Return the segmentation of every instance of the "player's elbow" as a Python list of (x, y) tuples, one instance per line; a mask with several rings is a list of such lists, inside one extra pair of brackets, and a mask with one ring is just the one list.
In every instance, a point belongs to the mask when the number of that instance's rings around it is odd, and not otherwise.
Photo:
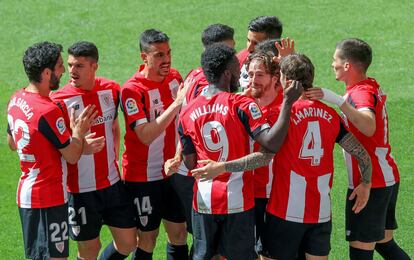
[(361, 131), (364, 135), (368, 137), (372, 137), (375, 134), (376, 128), (375, 124), (368, 124), (368, 125), (364, 127)]

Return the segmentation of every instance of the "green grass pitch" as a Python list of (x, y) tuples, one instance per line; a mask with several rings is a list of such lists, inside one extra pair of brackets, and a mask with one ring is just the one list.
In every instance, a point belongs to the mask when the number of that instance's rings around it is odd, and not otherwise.
[[(203, 29), (211, 23), (222, 23), (232, 26), (236, 33), (236, 50), (244, 49), (248, 22), (258, 15), (277, 15), (284, 24), (284, 35), (295, 39), (297, 51), (307, 54), (316, 66), (315, 85), (327, 87), (339, 93), (343, 93), (343, 84), (335, 81), (330, 65), (336, 42), (344, 38), (357, 37), (366, 40), (373, 47), (374, 57), (368, 74), (376, 78), (388, 94), (390, 138), (394, 156), (398, 163), (401, 175), (401, 182), (397, 216), (400, 228), (396, 231), (396, 239), (409, 255), (414, 256), (414, 195), (414, 178), (412, 174), (414, 167), (413, 123), (414, 95), (412, 52), (414, 37), (412, 14), (414, 2), (406, 0), (396, 1), (330, 1), (314, 0), (270, 1), (258, 0), (220, 1), (216, 0), (196, 1), (188, 0), (152, 1), (145, 0), (137, 1), (128, 0), (120, 1), (98, 0), (68, 1), (32, 0), (22, 1), (0, 0), (0, 85), (1, 89), (0, 100), (0, 182), (0, 259), (24, 259), (20, 222), (15, 201), (16, 186), (20, 173), (17, 154), (9, 151), (6, 142), (6, 105), (11, 93), (27, 84), (21, 61), (24, 50), (33, 43), (46, 40), (62, 43), (65, 49), (75, 41), (84, 40), (95, 42), (99, 49), (101, 58), (98, 75), (117, 80), (121, 84), (134, 73), (139, 64), (138, 35), (147, 28), (157, 28), (170, 35), (174, 67), (184, 76), (193, 68), (198, 65), (202, 49), (200, 37)], [(344, 203), (347, 179), (341, 152), (337, 148), (335, 165), (336, 173), (332, 194), (333, 210), (333, 226), (331, 259), (347, 259), (348, 246), (344, 239)], [(161, 231), (153, 259), (165, 259), (165, 233)], [(110, 240), (109, 231), (103, 227), (102, 242), (105, 246)], [(70, 259), (75, 259), (76, 245), (71, 242)], [(65, 73), (61, 82), (66, 83), (69, 75)], [(65, 61), (68, 53), (63, 53)]]

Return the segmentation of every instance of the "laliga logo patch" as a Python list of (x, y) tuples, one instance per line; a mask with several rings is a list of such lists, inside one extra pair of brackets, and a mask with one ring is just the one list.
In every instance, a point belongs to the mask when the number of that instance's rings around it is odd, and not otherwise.
[(80, 231), (80, 226), (72, 226), (71, 228), (74, 235), (77, 236), (79, 235)]
[(148, 223), (148, 216), (140, 216), (139, 219), (140, 219), (140, 223), (145, 227)]
[(262, 116), (261, 111), (256, 103), (250, 103), (249, 106), (249, 110), (253, 119), (257, 119), (261, 117)]
[(59, 117), (56, 122), (56, 127), (61, 135), (62, 134), (65, 132), (66, 128), (65, 123), (63, 117)]
[(61, 253), (64, 251), (65, 245), (64, 247), (64, 242), (62, 241), (63, 242), (59, 242), (55, 243), (55, 246), (57, 250)]
[(138, 109), (136, 101), (132, 98), (128, 98), (125, 103), (125, 105), (126, 111), (128, 115), (132, 115), (138, 113)]

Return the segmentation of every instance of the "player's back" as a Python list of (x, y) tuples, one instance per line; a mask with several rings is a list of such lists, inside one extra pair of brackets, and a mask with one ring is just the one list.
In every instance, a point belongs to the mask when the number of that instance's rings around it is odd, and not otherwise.
[[(23, 89), (15, 93), (10, 100), (8, 107), (8, 120), (10, 131), (17, 146), (17, 151), (19, 155), (22, 173), (18, 189), (17, 202), (19, 207), (28, 208), (44, 208), (63, 204), (66, 200), (66, 169), (63, 165), (63, 160), (61, 155), (57, 148), (63, 148), (70, 143), (70, 135), (66, 128), (61, 110), (51, 101), (49, 97), (43, 97), (36, 93), (27, 92)], [(51, 140), (55, 140), (53, 144)]]
[[(225, 92), (221, 92), (211, 97), (199, 96), (188, 104), (184, 109), (180, 115), (180, 130), (185, 135), (190, 136), (196, 152), (198, 160), (205, 159), (210, 159), (218, 161), (227, 161), (239, 158), (250, 153), (250, 145), (249, 138), (254, 136), (264, 129), (269, 127), (261, 113), (259, 108), (253, 99), (238, 95)], [(195, 208), (200, 212), (218, 214), (225, 214), (245, 211), (253, 207), (253, 177), (251, 171), (247, 171), (243, 174), (239, 173), (224, 173), (217, 177), (211, 182), (200, 182), (196, 184), (198, 191), (195, 196)]]
[(333, 171), (333, 149), (340, 130), (340, 118), (335, 110), (318, 101), (298, 100), (292, 107), (291, 119), (287, 136), (283, 145), (275, 157), (273, 169), (275, 176), (273, 183), (273, 188), (268, 208), (268, 211), (275, 215), (290, 221), (310, 223), (327, 222), (330, 218), (330, 201), (329, 194), (332, 183)]

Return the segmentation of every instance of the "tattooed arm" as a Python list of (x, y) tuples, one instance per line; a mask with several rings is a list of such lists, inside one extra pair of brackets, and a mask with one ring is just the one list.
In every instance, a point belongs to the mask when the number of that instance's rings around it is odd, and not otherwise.
[(217, 162), (210, 160), (201, 160), (197, 162), (201, 164), (205, 164), (205, 166), (192, 170), (192, 173), (194, 177), (203, 181), (207, 180), (212, 179), (222, 173), (227, 172), (240, 172), (248, 170), (251, 170), (268, 165), (275, 154), (261, 147), (258, 152), (255, 152), (234, 160), (225, 162)]
[(371, 160), (367, 152), (363, 146), (359, 142), (351, 133), (346, 133), (341, 139), (338, 143), (344, 150), (356, 158), (358, 162), (361, 175), (361, 182), (353, 191), (348, 200), (356, 199), (354, 205), (352, 209), (356, 214), (360, 212), (366, 205), (368, 201), (371, 187), (372, 165)]

